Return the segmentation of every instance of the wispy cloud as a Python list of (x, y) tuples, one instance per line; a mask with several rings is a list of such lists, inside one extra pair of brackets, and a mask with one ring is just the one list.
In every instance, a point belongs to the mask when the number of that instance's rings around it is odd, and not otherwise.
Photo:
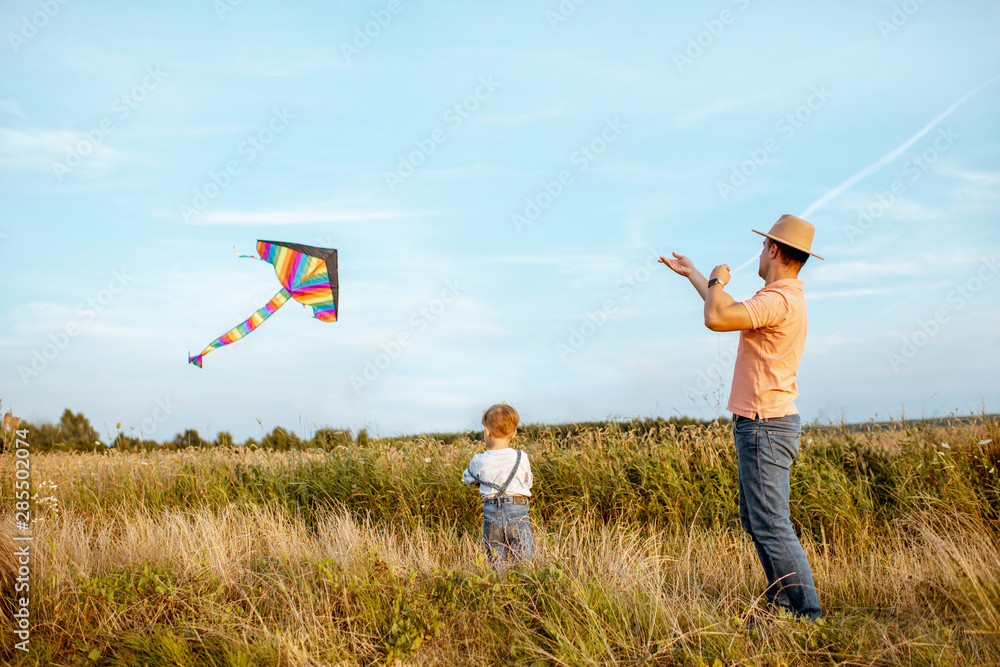
[[(807, 281), (814, 283), (827, 283), (870, 282), (875, 279), (896, 277), (925, 276), (932, 274), (942, 276), (957, 266), (963, 266), (976, 261), (976, 257), (960, 251), (947, 252), (942, 250), (933, 254), (925, 253), (918, 255), (887, 257), (875, 259), (861, 259), (850, 261), (839, 261), (817, 262), (808, 275)], [(923, 287), (929, 287), (930, 283), (925, 282)]]
[(412, 217), (412, 213), (387, 212), (345, 212), (341, 210), (327, 210), (308, 209), (304, 210), (278, 210), (258, 212), (240, 211), (214, 211), (205, 213), (192, 221), (193, 225), (259, 225), (264, 226), (319, 223), (357, 223), (379, 219), (394, 219)]
[(562, 252), (515, 256), (497, 257), (483, 261), (496, 264), (535, 265), (548, 265), (552, 266), (560, 265), (595, 264), (612, 264), (623, 263), (624, 260), (609, 259), (607, 254), (590, 251), (581, 251), (577, 252)]
[(63, 160), (66, 156), (67, 151), (81, 143), (85, 143), (90, 151), (81, 161), (79, 169), (105, 171), (115, 164), (125, 159), (125, 154), (102, 144), (95, 144), (87, 138), (84, 133), (65, 130), (24, 130), (0, 128), (0, 168), (20, 170), (47, 171), (52, 170), (54, 162)]
[(188, 62), (183, 68), (196, 71), (222, 73), (228, 75), (237, 74), (264, 77), (291, 77), (323, 71), (350, 68), (343, 58), (335, 57), (328, 51), (308, 50), (292, 54), (282, 59), (273, 60), (241, 55), (217, 62), (199, 63)]
[(605, 168), (605, 173), (612, 174), (621, 174), (623, 178), (631, 178), (637, 181), (661, 180), (692, 179), (705, 179), (709, 171), (705, 169), (688, 168), (682, 169), (664, 169), (661, 165), (651, 166), (639, 164), (626, 164), (616, 163)]
[(973, 205), (985, 203), (993, 205), (1000, 200), (1000, 171), (988, 171), (964, 169), (950, 166), (943, 166), (939, 172), (943, 175), (959, 179), (961, 183), (950, 190), (952, 197), (957, 201)]
[(195, 137), (242, 133), (258, 131), (260, 127), (249, 124), (242, 125), (232, 124), (221, 124), (219, 125), (195, 126), (186, 127), (182, 126), (147, 128), (129, 131), (129, 136), (140, 137), (179, 137), (190, 136)]
[(541, 119), (564, 116), (566, 113), (563, 109), (556, 107), (550, 107), (550, 108), (505, 116), (486, 116), (481, 119), (483, 123), (502, 124), (515, 124), (529, 122)]
[(900, 293), (904, 288), (898, 288), (883, 287), (879, 288), (864, 288), (845, 290), (839, 290), (824, 292), (807, 292), (807, 298), (809, 302), (813, 301), (830, 299), (881, 296)]
[(0, 111), (10, 115), (22, 118), (26, 117), (26, 115), (20, 108), (17, 102), (0, 99)]
[(674, 119), (675, 123), (682, 129), (690, 129), (716, 116), (729, 114), (775, 96), (769, 93), (748, 97), (738, 97), (721, 99), (699, 108), (682, 111)]
[[(885, 208), (885, 212), (878, 216), (872, 224), (877, 227), (880, 223), (899, 221), (913, 222), (936, 221), (945, 219), (954, 214), (952, 207), (947, 205), (941, 206), (928, 203), (924, 201), (899, 195), (893, 199), (891, 206)], [(874, 202), (878, 202), (876, 195), (871, 193), (865, 194), (858, 193), (857, 195), (848, 195), (840, 199), (840, 203), (833, 208), (839, 211), (848, 211), (856, 214), (849, 219), (853, 220), (859, 212), (864, 213)], [(913, 192), (921, 197), (930, 198), (930, 193), (924, 192)]]

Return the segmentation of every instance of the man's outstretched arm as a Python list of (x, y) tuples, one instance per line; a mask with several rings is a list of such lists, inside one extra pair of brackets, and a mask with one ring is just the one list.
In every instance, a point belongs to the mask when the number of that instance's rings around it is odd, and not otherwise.
[(710, 278), (719, 278), (720, 282), (709, 289), (707, 279), (696, 269), (689, 258), (674, 252), (675, 259), (671, 260), (661, 256), (659, 261), (677, 273), (688, 278), (705, 302), (704, 315), (706, 327), (714, 331), (733, 331), (753, 328), (749, 313), (743, 305), (724, 292), (723, 287), (730, 281), (729, 265), (718, 265), (711, 273)]
[(659, 263), (663, 263), (677, 274), (688, 278), (703, 300), (707, 297), (708, 288), (707, 285), (708, 280), (700, 273), (689, 258), (680, 254), (673, 252), (674, 259), (670, 259), (660, 256)]

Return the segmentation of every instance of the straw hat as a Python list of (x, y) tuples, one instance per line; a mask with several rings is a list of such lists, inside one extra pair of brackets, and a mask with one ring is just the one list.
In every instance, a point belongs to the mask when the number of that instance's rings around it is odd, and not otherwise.
[(780, 217), (768, 233), (752, 230), (756, 233), (793, 248), (807, 253), (821, 260), (825, 259), (812, 252), (811, 247), (816, 227), (804, 220), (793, 215), (786, 214)]

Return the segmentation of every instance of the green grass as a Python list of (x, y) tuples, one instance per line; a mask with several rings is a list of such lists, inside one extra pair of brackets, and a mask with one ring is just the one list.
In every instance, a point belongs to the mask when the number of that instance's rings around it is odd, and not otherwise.
[[(479, 512), (476, 497), (460, 480), (461, 471), (482, 444), (464, 437), (449, 444), (430, 438), (376, 441), (366, 448), (348, 447), (281, 454), (220, 448), (150, 456), (147, 467), (140, 467), (137, 456), (105, 454), (97, 480), (81, 476), (67, 478), (59, 497), (66, 512), (101, 513), (111, 507), (141, 505), (148, 509), (222, 507), (235, 503), (278, 505), (307, 522), (330, 507), (345, 507), (374, 521), (403, 526), (460, 524), (473, 530)], [(997, 526), (1000, 519), (1000, 447), (996, 420), (921, 431), (896, 427), (859, 432), (848, 430), (805, 430), (800, 455), (792, 472), (792, 517), (799, 529), (813, 538), (847, 542), (861, 530), (889, 530), (897, 520), (931, 503)], [(677, 428), (671, 424), (636, 432), (614, 423), (562, 435), (541, 430), (535, 439), (517, 443), (528, 453), (537, 480), (532, 505), (545, 522), (583, 515), (602, 522), (619, 521), (654, 526), (736, 526), (736, 461), (729, 428), (721, 424)]]
[[(481, 509), (475, 493), (460, 483), (461, 470), (482, 445), (467, 435), (450, 438), (422, 436), (283, 453), (219, 447), (175, 451), (40, 454), (32, 459), (34, 480), (52, 500), (36, 504), (39, 561), (33, 573), (31, 654), (15, 655), (9, 625), (0, 625), (0, 658), (17, 665), (177, 665), (454, 664), (641, 665), (785, 664), (992, 665), (1000, 661), (1000, 419), (985, 417), (939, 424), (888, 424), (859, 429), (806, 429), (792, 477), (792, 516), (812, 563), (827, 619), (819, 625), (767, 614), (760, 600), (764, 582), (752, 548), (738, 526), (734, 451), (725, 424), (611, 423), (572, 429), (536, 429), (516, 444), (529, 453), (536, 481), (532, 509), (538, 555), (530, 567), (501, 576), (487, 569), (477, 544)], [(0, 483), (3, 498), (12, 492), (9, 456)]]

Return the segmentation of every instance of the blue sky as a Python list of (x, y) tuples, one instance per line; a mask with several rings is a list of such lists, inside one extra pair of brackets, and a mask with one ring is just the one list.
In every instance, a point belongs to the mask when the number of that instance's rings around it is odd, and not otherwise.
[[(278, 425), (308, 434), (317, 426), (365, 428), (384, 434), (477, 428), (484, 407), (508, 400), (528, 423), (680, 415), (708, 418), (724, 413), (737, 337), (705, 330), (695, 290), (654, 259), (673, 250), (689, 255), (706, 275), (719, 262), (736, 269), (758, 254), (763, 231), (785, 212), (802, 215), (818, 227), (814, 247), (827, 261), (811, 260), (804, 269), (810, 328), (796, 402), (804, 419), (822, 421), (1000, 411), (1000, 120), (1000, 48), (995, 39), (1000, 6), (985, 2), (731, 2), (671, 4), (553, 1), (540, 3), (183, 1), (168, 4), (15, 0), (0, 8), (0, 172), (2, 176), (0, 394), (4, 406), (32, 421), (56, 420), (65, 407), (84, 412), (104, 435), (121, 428), (162, 441), (187, 428), (253, 437)], [(185, 360), (264, 304), (279, 288), (271, 266), (232, 254), (250, 254), (258, 238), (336, 247), (340, 258), (340, 322), (322, 323), (291, 302), (248, 338), (208, 355), (201, 370)], [(736, 272), (727, 291), (743, 300), (762, 286), (753, 263)]]

